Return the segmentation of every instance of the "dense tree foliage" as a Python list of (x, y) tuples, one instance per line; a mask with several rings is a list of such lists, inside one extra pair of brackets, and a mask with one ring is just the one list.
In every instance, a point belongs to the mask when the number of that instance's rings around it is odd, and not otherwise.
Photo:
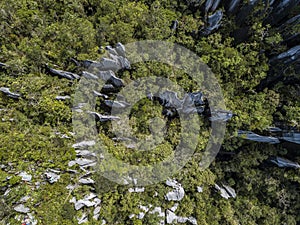
[[(23, 96), (17, 100), (0, 93), (0, 195), (0, 221), (4, 224), (21, 224), (13, 207), (26, 194), (32, 198), (26, 203), (40, 224), (77, 224), (80, 214), (69, 201), (72, 195), (79, 198), (95, 188), (102, 201), (100, 215), (108, 224), (159, 224), (160, 218), (155, 214), (146, 214), (142, 220), (128, 216), (140, 212), (139, 205), (161, 206), (165, 211), (175, 204), (164, 200), (169, 187), (162, 183), (147, 187), (143, 193), (129, 193), (127, 187), (111, 183), (99, 174), (94, 174), (95, 186), (83, 185), (70, 192), (66, 189), (67, 185), (78, 180), (80, 176), (67, 172), (68, 162), (75, 158), (75, 150), (71, 147), (75, 140), (72, 136), (72, 103), (70, 99), (61, 102), (55, 98), (59, 95), (74, 95), (78, 81), (51, 76), (47, 71), (47, 66), (77, 73), (83, 71), (72, 60), (99, 60), (105, 53), (104, 46), (121, 42), (125, 44), (140, 40), (163, 40), (179, 44), (197, 53), (215, 74), (222, 88), (227, 108), (238, 115), (228, 121), (226, 136), (219, 155), (209, 168), (202, 171), (198, 164), (209, 137), (209, 121), (203, 117), (199, 118), (201, 130), (195, 155), (179, 173), (173, 176), (184, 186), (186, 195), (179, 204), (176, 215), (197, 218), (198, 224), (282, 224), (295, 225), (300, 223), (300, 170), (279, 168), (271, 164), (268, 159), (272, 156), (282, 156), (300, 162), (299, 145), (285, 143), (276, 145), (250, 142), (237, 137), (237, 130), (242, 129), (264, 133), (268, 127), (277, 126), (296, 130), (300, 128), (300, 105), (299, 64), (291, 64), (286, 67), (281, 64), (272, 64), (270, 59), (298, 44), (284, 41), (290, 35), (299, 34), (300, 25), (288, 25), (283, 28), (263, 21), (267, 13), (260, 13), (262, 3), (258, 5), (250, 16), (243, 20), (234, 15), (224, 15), (220, 29), (207, 36), (200, 35), (200, 31), (208, 19), (199, 1), (117, 0), (62, 0), (58, 1), (40, 0), (0, 1), (0, 62), (7, 64), (0, 68), (0, 87), (7, 87)], [(141, 153), (113, 143), (110, 124), (98, 124), (99, 134), (109, 150), (118, 158), (128, 162), (145, 164), (159, 161), (171, 155), (179, 139), (179, 118), (169, 121), (168, 134), (163, 142), (152, 151)], [(188, 91), (196, 91), (192, 79), (181, 71), (175, 71), (169, 66), (151, 62), (132, 65), (131, 70), (119, 71), (117, 75), (126, 81), (151, 75), (162, 76), (170, 79)], [(146, 137), (149, 132), (149, 119), (155, 117), (165, 119), (161, 114), (161, 106), (144, 98), (132, 108), (133, 129), (139, 137)], [(225, 182), (237, 191), (237, 198), (224, 199), (214, 189), (214, 184)], [(44, 172), (49, 168), (62, 170), (60, 181), (53, 184), (44, 183)], [(21, 170), (33, 175), (32, 182), (25, 182), (17, 175)], [(287, 20), (299, 14), (300, 9), (298, 5), (283, 19)], [(90, 216), (88, 224), (101, 224)], [(175, 30), (171, 25), (176, 19), (180, 23)], [(197, 186), (202, 186), (203, 192), (197, 192)], [(36, 182), (44, 184), (37, 189)], [(69, 138), (60, 138), (63, 133)], [(98, 103), (98, 111), (103, 110)], [(7, 195), (7, 186), (11, 190)]]

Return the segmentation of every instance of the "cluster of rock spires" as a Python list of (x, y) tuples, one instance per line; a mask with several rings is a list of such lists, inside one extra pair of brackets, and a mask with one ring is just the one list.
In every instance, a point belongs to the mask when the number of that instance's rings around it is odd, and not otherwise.
[[(15, 174), (20, 177), (23, 184), (29, 185), (32, 191), (38, 190), (42, 185), (46, 185), (48, 183), (52, 184), (56, 182), (60, 179), (59, 170), (49, 169), (39, 178), (43, 180), (42, 182), (36, 181), (38, 182), (33, 182), (33, 178), (37, 178), (37, 175), (32, 175), (26, 171), (22, 171), (18, 173), (16, 173), (14, 168), (14, 164), (10, 163), (7, 165), (0, 165), (1, 169), (9, 173)], [(33, 211), (31, 206), (33, 201), (32, 194), (27, 195), (22, 197), (14, 201), (13, 210), (19, 214), (14, 218), (23, 223), (33, 225), (39, 224), (35, 216), (35, 212)], [(6, 192), (4, 192), (3, 197), (9, 197), (13, 187), (9, 185), (1, 189)], [(8, 182), (14, 176), (8, 176), (6, 179)], [(31, 172), (34, 173), (34, 171)]]
[[(264, 0), (262, 2), (257, 0), (253, 0), (246, 3), (240, 0), (228, 0), (224, 1), (218, 0), (206, 0), (205, 2), (189, 0), (190, 11), (194, 11), (200, 8), (202, 12), (206, 17), (206, 22), (205, 26), (199, 29), (199, 34), (202, 36), (206, 36), (217, 30), (221, 25), (223, 14), (225, 14), (228, 16), (235, 16), (236, 20), (236, 24), (241, 27), (241, 30), (248, 30), (247, 24), (247, 20), (251, 17), (254, 11), (255, 7), (261, 6), (260, 11), (255, 12), (254, 16), (259, 17), (263, 17), (264, 24), (270, 24), (273, 26), (280, 26), (286, 18), (291, 10), (300, 3), (299, 0), (270, 1)], [(298, 15), (284, 23), (286, 27), (287, 26), (292, 25), (299, 24), (299, 15)], [(291, 41), (299, 40), (299, 34), (286, 34), (285, 38)], [(224, 11), (216, 9), (223, 7), (224, 7)]]
[[(140, 205), (141, 212), (137, 214), (130, 214), (129, 216), (130, 220), (132, 218), (143, 219), (147, 212), (148, 213), (153, 214), (157, 213), (157, 216), (161, 219), (159, 223), (160, 225), (177, 223), (190, 224), (197, 225), (197, 219), (191, 216), (187, 217), (179, 216), (175, 214), (176, 211), (180, 205), (180, 201), (184, 198), (185, 194), (184, 189), (180, 183), (174, 179), (169, 179), (166, 181), (166, 185), (173, 188), (173, 191), (166, 193), (165, 198), (167, 201), (176, 202), (172, 207), (167, 209), (162, 209), (164, 208), (158, 206), (154, 207), (151, 204), (147, 206)], [(234, 189), (227, 185), (222, 184), (222, 187), (216, 184), (215, 185), (215, 190), (220, 191), (221, 197), (227, 199), (236, 197), (236, 193)], [(203, 188), (199, 186), (197, 188), (198, 192), (202, 192)]]
[[(96, 154), (89, 150), (89, 149), (97, 143), (92, 140), (90, 141), (84, 141), (76, 143), (72, 146), (75, 150), (76, 154), (76, 159), (69, 162), (68, 166), (70, 167), (79, 166), (80, 171), (72, 169), (69, 169), (69, 172), (73, 173), (78, 177), (77, 182), (70, 184), (66, 187), (70, 192), (70, 196), (79, 185), (88, 185), (92, 186), (96, 183), (90, 176), (94, 173), (93, 169), (96, 164)], [(77, 217), (78, 223), (79, 225), (88, 221), (88, 217), (92, 212), (93, 219), (98, 220), (100, 215), (101, 201), (95, 192), (89, 192), (81, 199), (77, 199), (75, 195), (68, 201), (73, 204), (76, 211), (81, 210), (83, 211), (80, 217)], [(101, 224), (107, 224), (103, 220)]]
[(272, 136), (267, 136), (259, 135), (255, 133), (250, 131), (246, 131), (240, 130), (238, 132), (238, 136), (245, 139), (258, 142), (262, 142), (272, 144), (278, 144), (282, 142), (288, 142), (296, 144), (300, 144), (300, 134), (299, 132), (289, 131), (283, 131), (279, 128), (278, 127), (276, 132), (271, 132)]
[[(76, 64), (85, 68), (96, 68), (93, 73), (85, 71), (80, 75), (47, 67), (47, 72), (52, 75), (71, 80), (80, 79), (82, 76), (86, 78), (95, 80), (100, 79), (107, 82), (100, 92), (93, 90), (93, 94), (103, 100), (103, 104), (109, 108), (115, 107), (122, 109), (131, 105), (125, 101), (114, 101), (109, 99), (124, 86), (124, 81), (115, 75), (116, 71), (130, 68), (130, 63), (126, 58), (124, 45), (118, 43), (116, 49), (109, 46), (105, 47), (109, 53), (110, 58), (103, 58), (98, 62), (87, 60), (79, 61), (73, 60)], [(163, 114), (171, 119), (179, 114), (177, 113), (195, 113), (208, 116), (210, 121), (227, 121), (235, 115), (229, 111), (222, 110), (211, 112), (208, 109), (208, 104), (201, 92), (187, 93), (183, 99), (178, 98), (177, 93), (170, 91), (166, 91), (158, 94), (149, 93), (148, 98), (154, 101), (158, 101), (164, 108)], [(75, 174), (79, 176), (78, 181), (74, 184), (69, 184), (66, 188), (71, 192), (80, 185), (89, 185), (93, 186), (95, 182), (90, 176), (94, 173), (93, 168), (96, 164), (96, 155), (89, 148), (95, 145), (95, 141), (91, 140), (78, 142), (72, 146), (75, 148), (77, 158), (69, 162), (69, 168), (67, 172)], [(74, 196), (70, 199), (70, 203), (73, 203), (75, 210), (81, 210), (82, 214), (78, 218), (78, 225), (88, 221), (88, 215), (92, 214), (95, 220), (99, 220), (101, 205), (101, 201), (95, 192), (89, 192), (82, 199), (78, 199)], [(137, 215), (128, 215), (131, 218), (143, 219), (145, 213), (157, 213), (162, 219), (160, 224), (185, 223), (197, 224), (196, 218), (190, 217), (185, 217), (177, 216), (175, 212), (179, 204), (175, 202), (174, 207), (164, 210), (160, 207), (145, 206), (141, 206), (142, 212)], [(259, 135), (249, 131), (239, 131), (238, 135), (243, 138), (254, 141), (276, 144), (285, 141), (293, 142), (299, 144), (299, 133), (283, 133), (281, 137), (265, 136)], [(175, 180), (167, 180), (166, 185), (174, 189), (165, 194), (166, 201), (174, 201), (179, 202), (184, 198), (185, 192), (183, 187)], [(23, 204), (31, 197), (25, 196), (14, 208), (15, 211), (27, 215), (27, 220), (30, 218), (32, 224), (37, 224), (28, 207)], [(221, 185), (215, 184), (215, 189), (220, 192), (221, 197), (227, 199), (236, 197), (235, 191), (232, 187), (223, 184)], [(269, 160), (280, 167), (300, 168), (299, 164), (280, 157), (274, 157)], [(60, 170), (48, 169), (44, 174), (44, 180), (51, 184), (57, 182), (60, 178)], [(299, 48), (295, 48), (285, 53), (280, 54), (276, 59), (285, 60), (284, 62), (289, 63), (291, 55), (293, 59), (299, 55)], [(119, 117), (108, 115), (103, 115), (96, 112), (88, 111), (88, 113), (94, 116), (98, 121), (103, 122), (120, 119)], [(218, 11), (214, 15), (207, 17), (213, 27), (218, 27), (219, 20), (222, 15), (222, 11)], [(9, 88), (1, 87), (0, 91), (9, 97), (15, 99), (22, 97), (17, 93), (11, 92)], [(31, 182), (32, 175), (23, 172), (19, 174), (24, 182)], [(144, 187), (128, 188), (128, 192), (141, 193), (145, 191)], [(82, 109), (86, 103), (83, 103), (73, 107), (76, 112), (84, 112)], [(70, 96), (57, 96), (55, 100), (65, 100), (70, 99)], [(78, 171), (70, 168), (77, 165), (81, 171)], [(202, 192), (202, 187), (198, 186), (197, 191)], [(66, 135), (62, 135), (61, 138), (70, 138)], [(206, 28), (208, 33), (214, 29)], [(102, 220), (102, 224), (106, 224), (106, 220)], [(35, 186), (39, 189), (40, 183)], [(207, 8), (210, 8), (208, 3)]]
[[(287, 142), (295, 144), (300, 145), (300, 134), (299, 132), (289, 131), (284, 131), (281, 129), (277, 127), (272, 127), (268, 130), (271, 136), (267, 136), (259, 135), (253, 132), (240, 130), (238, 132), (238, 136), (244, 139), (256, 142), (259, 142), (271, 144), (279, 144), (283, 142)], [(300, 165), (296, 162), (291, 161), (291, 160), (276, 156), (272, 157), (268, 160), (268, 161), (282, 168), (292, 168), (299, 169)]]
[[(111, 93), (117, 92), (120, 88), (124, 86), (124, 82), (114, 74), (116, 71), (130, 68), (130, 62), (126, 59), (125, 48), (121, 43), (117, 43), (116, 48), (107, 45), (106, 49), (110, 54), (110, 58), (103, 58), (98, 62), (87, 60), (80, 61), (72, 60), (77, 65), (84, 68), (96, 67), (98, 71), (96, 74), (84, 71), (80, 75), (73, 73), (52, 68), (46, 66), (46, 72), (51, 75), (70, 80), (74, 80), (79, 79), (83, 76), (89, 79), (101, 79), (107, 81), (107, 84), (102, 88), (101, 93), (94, 90), (94, 95), (105, 99), (104, 104), (108, 107), (117, 107), (124, 108), (129, 105), (125, 102), (113, 102), (109, 98)], [(281, 69), (283, 72), (289, 65), (296, 65), (296, 70), (300, 68), (300, 45), (298, 45), (300, 40), (300, 33), (293, 33), (289, 31), (294, 27), (299, 26), (300, 18), (300, 14), (282, 23), (291, 9), (300, 3), (300, 0), (272, 1), (262, 1), (265, 6), (265, 10), (261, 10), (258, 14), (262, 14), (268, 12), (263, 22), (276, 26), (283, 38), (283, 42), (288, 46), (288, 50), (271, 58), (270, 63), (274, 68), (278, 65), (284, 65)], [(224, 15), (235, 15), (237, 24), (242, 27), (240, 30), (247, 30), (245, 23), (255, 7), (261, 1), (253, 0), (246, 4), (240, 0), (229, 0), (221, 2), (220, 0), (206, 0), (203, 9), (206, 16), (206, 25), (198, 30), (201, 36), (206, 36), (219, 29), (222, 23), (222, 19)], [(182, 100), (178, 98), (175, 92), (166, 92), (161, 94), (158, 100), (165, 108), (164, 113), (167, 117), (172, 117), (177, 116), (178, 112), (206, 114), (206, 105), (201, 92), (190, 93)], [(77, 165), (84, 174), (78, 179), (78, 183), (68, 185), (67, 189), (71, 191), (75, 189), (77, 185), (92, 185), (96, 182), (89, 177), (93, 173), (92, 169), (95, 164), (95, 154), (87, 149), (94, 145), (95, 141), (83, 141), (72, 146), (76, 149), (77, 158), (69, 163), (70, 167)], [(179, 204), (176, 202), (172, 208), (165, 210), (160, 207), (144, 206), (140, 206), (142, 212), (137, 215), (129, 215), (129, 219), (135, 217), (143, 220), (145, 213), (157, 213), (162, 219), (160, 224), (185, 223), (197, 224), (196, 218), (190, 217), (181, 217), (176, 215), (175, 212)], [(83, 211), (82, 216), (78, 218), (78, 225), (88, 221), (89, 212), (93, 214), (94, 220), (99, 218), (101, 200), (97, 196), (94, 192), (90, 192), (81, 199), (71, 198), (70, 202), (74, 204), (74, 209)], [(246, 140), (276, 144), (286, 141), (300, 145), (300, 133), (294, 132), (281, 132), (279, 136), (263, 136), (250, 131), (239, 131), (238, 135)], [(26, 204), (32, 198), (29, 196), (24, 196), (13, 205), (15, 211), (25, 215), (19, 216), (18, 219), (35, 225), (37, 222), (31, 210)], [(183, 187), (175, 180), (167, 180), (166, 185), (174, 188), (164, 196), (166, 200), (179, 202), (184, 197), (185, 193)], [(45, 182), (32, 184), (37, 189), (42, 185), (47, 183), (53, 184), (59, 180), (61, 171), (48, 169), (43, 175)], [(298, 163), (276, 156), (269, 160), (279, 167), (286, 167), (299, 169), (300, 165)], [(236, 197), (235, 190), (229, 186), (224, 184), (220, 185), (216, 184), (215, 188), (223, 198), (227, 199)], [(226, 111), (221, 111), (217, 112), (210, 112), (210, 121), (220, 120), (226, 121), (232, 117), (233, 113)], [(258, 90), (262, 90), (266, 87), (275, 84), (276, 81), (283, 79), (283, 74), (279, 73), (278, 75), (267, 78), (258, 86)], [(7, 87), (1, 87), (0, 91), (9, 98), (16, 99), (22, 98), (22, 95)], [(109, 115), (102, 115), (96, 112), (88, 112), (101, 122), (120, 119)], [(32, 175), (22, 171), (19, 175), (23, 182), (31, 183)], [(128, 189), (129, 192), (141, 193), (145, 190), (142, 186)], [(175, 31), (180, 24), (177, 20), (172, 22), (172, 29)], [(70, 99), (70, 96), (57, 96), (56, 100), (65, 100)], [(190, 1), (191, 5), (201, 7), (200, 1)], [(0, 62), (0, 70), (7, 68), (6, 64)], [(225, 5), (225, 11), (217, 10), (221, 5)], [(76, 174), (80, 172), (75, 170), (70, 169), (67, 171)], [(7, 188), (4, 195), (9, 195), (10, 188)], [(202, 187), (198, 186), (197, 191), (202, 193)], [(80, 111), (82, 106), (78, 105), (76, 110)], [(237, 40), (244, 38), (236, 36)], [(101, 224), (107, 224), (103, 219)], [(283, 82), (292, 82), (287, 79)], [(274, 74), (274, 69), (269, 71)], [(62, 138), (67, 138), (65, 134)]]
[[(290, 11), (300, 4), (300, 0), (282, 0), (284, 1), (265, 0), (261, 1), (253, 0), (246, 3), (240, 0), (228, 0), (224, 1), (216, 0), (207, 0), (203, 2), (196, 0), (188, 0), (190, 10), (193, 12), (198, 9), (201, 9), (206, 18), (205, 25), (199, 28), (199, 31), (194, 33), (200, 36), (207, 36), (217, 30), (221, 27), (224, 14), (228, 16), (234, 16), (238, 28), (232, 32), (236, 42), (242, 42), (248, 39), (250, 30), (250, 27), (247, 22), (254, 16), (262, 18), (264, 24), (270, 24), (276, 31), (280, 33), (283, 38), (282, 43), (289, 48), (286, 52), (276, 55), (269, 54), (271, 68), (266, 79), (262, 80), (260, 84), (257, 86), (257, 90), (260, 91), (267, 87), (272, 88), (278, 81), (282, 81), (285, 84), (293, 84), (297, 81), (299, 84), (299, 79), (292, 77), (285, 77), (284, 72), (288, 67), (292, 65), (295, 67), (295, 71), (299, 71), (300, 67), (300, 33), (295, 31), (299, 25), (300, 21), (300, 16), (299, 14), (289, 19), (286, 18), (290, 15)], [(180, 26), (180, 22), (177, 21), (176, 27)], [(218, 9), (223, 6), (224, 10)], [(259, 10), (255, 10), (258, 6)]]

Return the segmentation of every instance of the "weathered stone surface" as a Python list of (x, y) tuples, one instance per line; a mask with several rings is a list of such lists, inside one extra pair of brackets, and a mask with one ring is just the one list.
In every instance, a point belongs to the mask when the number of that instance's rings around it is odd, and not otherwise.
[(231, 187), (227, 185), (222, 184), (224, 185), (223, 186), (226, 190), (229, 195), (233, 198), (237, 197), (236, 196), (236, 193), (234, 189)]
[(210, 34), (214, 31), (218, 29), (220, 26), (221, 25), (220, 22), (222, 19), (223, 18), (223, 14), (222, 10), (219, 10), (210, 16), (208, 16), (207, 23), (206, 27), (200, 31), (200, 34), (204, 36), (206, 36)]
[(65, 78), (71, 80), (80, 79), (80, 76), (77, 74), (61, 70), (57, 70), (49, 67), (47, 65), (46, 69), (46, 73), (47, 71), (50, 75), (57, 76), (63, 78)]
[(197, 113), (201, 115), (204, 111), (205, 107), (205, 103), (203, 98), (203, 94), (200, 92), (190, 93), (186, 94), (182, 100), (178, 97), (177, 93), (172, 91), (164, 91), (163, 93), (159, 93), (157, 98), (156, 96), (152, 97), (152, 93), (148, 94), (148, 98), (153, 99), (157, 99), (161, 105), (165, 107), (162, 114), (168, 117), (173, 117), (178, 116), (178, 113), (189, 114)]
[(167, 224), (176, 223), (177, 221), (177, 217), (171, 210), (167, 210), (166, 213), (166, 218)]
[(82, 141), (78, 143), (73, 144), (72, 147), (76, 149), (82, 148), (86, 148), (94, 145), (97, 143), (93, 140), (88, 140), (90, 141)]
[(128, 59), (121, 56), (120, 55), (117, 59), (122, 69), (130, 69), (131, 67), (131, 65)]
[(22, 181), (27, 181), (27, 182), (31, 181), (32, 177), (32, 175), (30, 175), (25, 172), (21, 172), (18, 176), (22, 177)]
[(102, 58), (99, 63), (100, 63), (100, 65), (102, 66), (98, 67), (98, 69), (106, 71), (108, 70), (117, 71), (121, 69), (122, 69), (122, 68), (118, 61), (113, 60), (108, 58)]
[(167, 210), (166, 213), (166, 220), (167, 224), (168, 224), (185, 223), (185, 225), (187, 221), (188, 222), (194, 225), (197, 225), (197, 220), (195, 218), (191, 217), (184, 217), (178, 216), (170, 210)]
[(268, 17), (267, 17), (265, 21), (266, 25), (268, 23), (272, 25), (275, 25), (280, 24), (280, 23), (290, 12), (295, 6), (299, 5), (300, 1), (300, 0), (283, 0), (281, 1), (275, 1), (273, 5), (272, 6), (272, 10)]
[(231, 119), (235, 114), (230, 111), (222, 110), (211, 111), (211, 116), (209, 118), (210, 121), (214, 121), (225, 122)]
[(182, 102), (178, 97), (176, 92), (170, 91), (166, 91), (164, 92), (159, 94), (159, 100), (160, 104), (166, 107), (174, 108), (178, 109), (182, 107)]
[(69, 162), (68, 165), (70, 167), (76, 164), (78, 164), (80, 166), (90, 166), (94, 165), (95, 161), (95, 160), (86, 159), (82, 158), (83, 159), (76, 159), (72, 161)]
[(300, 52), (300, 45), (298, 45), (292, 48), (287, 51), (280, 54), (276, 57), (271, 60), (271, 62), (275, 62), (274, 63), (279, 60), (285, 62), (283, 63), (287, 64), (297, 59), (298, 56), (299, 58)]
[(92, 73), (85, 71), (83, 71), (82, 74), (82, 76), (88, 79), (92, 79), (95, 80), (99, 79), (99, 77)]
[(79, 183), (88, 185), (89, 184), (93, 184), (96, 182), (90, 178), (81, 178), (80, 180), (79, 178)]
[(48, 182), (52, 184), (56, 182), (60, 179), (60, 175), (57, 174), (52, 172), (46, 172), (45, 175), (48, 181)]
[(110, 54), (115, 55), (117, 56), (118, 54), (116, 50), (110, 46), (109, 45), (105, 47), (105, 51), (106, 49)]
[(55, 99), (58, 100), (64, 100), (71, 99), (71, 97), (67, 95), (65, 96), (56, 96)]
[(250, 131), (245, 131), (239, 130), (238, 132), (238, 136), (248, 140), (259, 142), (263, 142), (266, 143), (275, 144), (280, 143), (279, 139), (275, 137), (267, 136), (262, 136)]
[(82, 199), (78, 200), (75, 204), (75, 210), (77, 210), (77, 211), (85, 206), (86, 207), (91, 207), (95, 205), (95, 203), (91, 201), (85, 199)]
[(96, 157), (96, 154), (90, 151), (86, 150), (76, 150), (75, 153), (76, 151), (76, 156), (87, 157)]
[(16, 212), (23, 213), (29, 213), (30, 211), (30, 209), (29, 208), (24, 206), (23, 204), (20, 204), (16, 206), (15, 205), (14, 209)]
[(16, 99), (18, 99), (22, 96), (21, 95), (10, 91), (10, 89), (6, 87), (2, 87), (1, 86), (0, 91), (9, 97)]
[(214, 1), (211, 8), (210, 9), (211, 12), (214, 12), (218, 7), (221, 1), (222, 0), (214, 0)]
[(130, 104), (124, 101), (116, 101), (110, 100), (106, 100), (104, 101), (105, 105), (107, 105), (109, 107), (121, 109), (121, 108), (125, 108), (129, 106), (130, 106)]
[(279, 167), (295, 168), (298, 169), (300, 168), (300, 165), (297, 163), (281, 157), (275, 157), (271, 159), (270, 158), (270, 162), (271, 162), (275, 164)]
[(120, 117), (108, 115), (103, 115), (96, 112), (87, 112), (90, 113), (92, 115), (94, 115), (96, 119), (97, 120), (101, 122), (105, 122), (115, 120), (119, 120), (120, 118)]
[(174, 20), (174, 22), (173, 20), (170, 28), (173, 30), (176, 30), (179, 24), (178, 20)]
[(120, 78), (116, 77), (114, 72), (112, 70), (102, 71), (100, 70), (95, 73), (95, 74), (98, 78), (103, 80), (103, 81), (111, 83), (114, 87), (118, 87), (119, 88), (124, 86), (124, 82)]
[(285, 141), (290, 142), (297, 144), (300, 144), (300, 133), (294, 132), (287, 132), (283, 133), (283, 135), (281, 139)]
[(98, 97), (102, 97), (106, 99), (110, 98), (106, 95), (101, 93), (94, 90), (93, 89), (93, 94)]
[(113, 85), (111, 84), (106, 84), (102, 87), (101, 92), (106, 93), (110, 93), (117, 92), (119, 89)]
[(224, 198), (227, 199), (231, 198), (235, 198), (236, 196), (235, 190), (229, 186), (227, 185), (223, 185), (225, 184), (221, 185), (224, 187), (221, 187), (217, 184), (215, 184), (215, 188), (219, 191), (220, 191), (220, 195)]
[(131, 194), (133, 192), (137, 193), (144, 192), (145, 188), (143, 187), (139, 188), (141, 187), (136, 187), (134, 188), (129, 188), (128, 190)]
[(115, 51), (116, 50), (118, 54), (119, 55), (123, 57), (126, 57), (126, 54), (125, 47), (122, 43), (118, 42), (116, 45)]
[(157, 214), (159, 218), (160, 217), (165, 217), (165, 213), (162, 209), (161, 207), (156, 207), (152, 210), (148, 212), (151, 214)]
[(174, 190), (167, 193), (165, 197), (167, 201), (181, 201), (185, 194), (185, 192), (182, 186), (175, 180), (167, 180), (166, 183), (166, 185), (170, 186), (175, 189)]
[(31, 200), (31, 197), (27, 195), (27, 196), (22, 197), (19, 201), (19, 203), (24, 203), (28, 201), (30, 198)]
[(86, 213), (82, 213), (84, 214), (80, 217), (77, 217), (78, 223), (78, 224), (82, 224), (88, 222), (88, 215)]
[(209, 12), (209, 11), (213, 4), (214, 0), (206, 0), (205, 4), (205, 8), (204, 9), (205, 13)]
[(171, 211), (174, 212), (176, 211), (179, 205), (178, 203), (175, 203), (173, 207), (170, 208)]
[(230, 4), (226, 4), (226, 12), (230, 14), (232, 14), (236, 12), (239, 7), (241, 0), (232, 0), (228, 3)]
[(197, 192), (201, 193), (202, 191), (203, 193), (203, 188), (200, 186), (197, 187)]

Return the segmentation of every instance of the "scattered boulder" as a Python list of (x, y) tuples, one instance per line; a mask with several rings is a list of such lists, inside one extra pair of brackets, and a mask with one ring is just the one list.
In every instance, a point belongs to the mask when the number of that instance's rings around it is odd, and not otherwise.
[(77, 210), (77, 211), (83, 207), (85, 206), (87, 207), (91, 207), (95, 205), (95, 203), (91, 201), (83, 199), (79, 200), (75, 203), (75, 210)]
[(6, 95), (7, 96), (15, 99), (19, 99), (21, 96), (21, 95), (10, 91), (10, 89), (6, 87), (2, 87), (1, 86), (0, 91)]
[(236, 193), (234, 189), (227, 185), (222, 184), (223, 187), (221, 187), (217, 184), (215, 184), (215, 189), (219, 191), (220, 191), (221, 196), (226, 199), (233, 198), (237, 197), (236, 196)]
[(50, 75), (57, 76), (61, 78), (65, 78), (71, 80), (80, 79), (80, 76), (74, 73), (69, 72), (61, 70), (57, 70), (49, 67), (47, 65), (46, 67), (46, 72), (50, 74)]
[(180, 183), (179, 183), (175, 180), (167, 180), (165, 184), (171, 187), (175, 189), (174, 190), (167, 193), (165, 197), (166, 200), (171, 201), (181, 201), (185, 194), (185, 192), (183, 188)]
[(81, 217), (77, 217), (78, 223), (79, 224), (80, 224), (88, 222), (88, 215), (85, 213), (83, 213)]
[(202, 191), (203, 193), (203, 188), (201, 186), (197, 186), (197, 192), (201, 193)]
[(25, 181), (30, 182), (32, 179), (32, 175), (30, 175), (25, 172), (21, 172), (18, 176), (22, 177), (22, 181)]
[(95, 182), (93, 179), (89, 178), (81, 178), (80, 180), (79, 178), (79, 183), (87, 185), (92, 184), (96, 183)]
[(179, 205), (178, 203), (175, 203), (173, 207), (170, 208), (171, 211), (174, 212), (176, 211)]
[(21, 203), (24, 203), (28, 201), (31, 197), (27, 195), (23, 197), (17, 202)]
[(79, 158), (69, 162), (68, 165), (69, 167), (73, 167), (71, 166), (78, 164), (76, 165), (83, 166), (93, 166), (95, 162), (95, 160), (93, 160), (82, 158), (83, 159)]
[(55, 99), (58, 100), (64, 100), (71, 99), (71, 97), (67, 95), (65, 96), (56, 96)]
[(167, 210), (166, 213), (166, 218), (167, 216), (166, 220), (167, 224), (181, 223), (185, 223), (185, 225), (187, 221), (188, 222), (194, 225), (197, 225), (197, 220), (195, 218), (191, 217), (184, 217), (178, 216), (170, 210)]
[(45, 174), (47, 181), (51, 184), (55, 183), (56, 182), (60, 179), (60, 175), (57, 174), (53, 172), (46, 172)]
[(166, 213), (166, 218), (167, 224), (171, 224), (177, 222), (177, 217), (174, 212), (170, 211), (172, 210), (167, 210)]
[(23, 204), (20, 204), (16, 206), (15, 205), (14, 209), (16, 212), (23, 213), (29, 213), (30, 211), (30, 209), (29, 208), (24, 206)]
[(131, 194), (132, 192), (139, 193), (144, 192), (145, 188), (144, 187), (138, 188), (140, 187), (136, 187), (134, 188), (129, 188), (128, 190)]
[(88, 140), (90, 141), (82, 141), (78, 143), (73, 144), (72, 147), (76, 149), (78, 149), (90, 147), (95, 145), (97, 143), (93, 140)]
[(90, 151), (86, 150), (76, 150), (75, 153), (76, 151), (76, 156), (87, 157), (96, 157), (96, 154)]

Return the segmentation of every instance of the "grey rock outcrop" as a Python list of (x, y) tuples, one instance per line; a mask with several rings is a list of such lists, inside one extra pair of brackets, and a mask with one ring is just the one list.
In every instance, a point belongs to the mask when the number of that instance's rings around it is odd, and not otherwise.
[(0, 90), (0, 91), (6, 95), (7, 96), (15, 99), (19, 99), (21, 96), (21, 95), (17, 93), (11, 92), (9, 88), (5, 87), (1, 87)]

